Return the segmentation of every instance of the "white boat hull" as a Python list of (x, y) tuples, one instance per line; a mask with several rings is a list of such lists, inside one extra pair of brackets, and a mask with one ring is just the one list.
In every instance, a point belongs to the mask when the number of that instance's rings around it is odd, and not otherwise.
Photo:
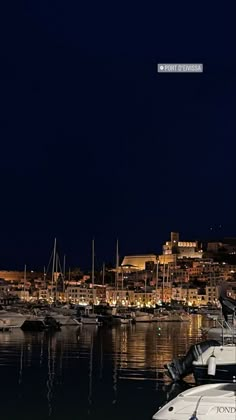
[[(236, 345), (225, 345), (223, 346), (210, 347), (199, 356), (198, 360), (193, 362), (193, 372), (195, 379), (198, 384), (201, 384), (209, 382), (234, 382), (236, 379)], [(214, 353), (215, 359), (215, 373), (212, 375), (209, 374), (209, 368), (210, 358)]]
[(132, 320), (132, 319), (127, 318), (129, 319), (125, 318), (120, 318), (120, 323), (123, 324), (130, 324)]
[(55, 313), (52, 313), (51, 315), (56, 321), (60, 323), (61, 326), (76, 326), (80, 323), (79, 322), (77, 319), (70, 316), (63, 315)]
[(92, 325), (99, 325), (100, 323), (98, 319), (99, 318), (91, 317), (81, 317), (80, 322), (81, 324)]
[(153, 420), (188, 420), (192, 419), (201, 420), (235, 420), (236, 416), (236, 384), (212, 384), (210, 385), (204, 385), (189, 389), (181, 393), (175, 398), (169, 402), (163, 407), (153, 416)]
[(2, 325), (0, 326), (5, 325), (8, 327), (12, 326), (10, 327), (20, 328), (23, 324), (27, 318), (27, 316), (24, 316), (24, 315), (8, 311), (0, 311), (0, 323)]
[(136, 312), (134, 316), (134, 318), (135, 322), (139, 323), (140, 322), (152, 322), (154, 317), (153, 314), (147, 313), (143, 313), (140, 311), (141, 312)]
[(141, 317), (136, 317), (135, 320), (136, 323), (145, 322), (153, 322), (153, 318), (150, 318), (146, 316), (139, 316)]

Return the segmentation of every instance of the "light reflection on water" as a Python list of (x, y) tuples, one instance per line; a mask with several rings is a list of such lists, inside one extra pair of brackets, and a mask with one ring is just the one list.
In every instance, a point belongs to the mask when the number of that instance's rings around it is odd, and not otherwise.
[(16, 329), (10, 333), (0, 333), (0, 372), (2, 380), (2, 390), (0, 397), (2, 418), (9, 420), (15, 420), (19, 418), (30, 419), (39, 420), (48, 418), (52, 420), (114, 419), (149, 419), (163, 401), (170, 390), (170, 382), (164, 371), (164, 365), (175, 357), (183, 355), (188, 351), (190, 345), (200, 340), (200, 328), (202, 324), (202, 317), (193, 315), (191, 323), (158, 323), (114, 326), (110, 328), (106, 327), (86, 326), (75, 328), (65, 328), (61, 331), (51, 335), (43, 333), (25, 333), (20, 330)]

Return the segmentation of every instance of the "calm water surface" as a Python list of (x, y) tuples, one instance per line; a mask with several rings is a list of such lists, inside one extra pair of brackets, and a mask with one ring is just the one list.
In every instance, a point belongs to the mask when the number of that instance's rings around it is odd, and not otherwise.
[[(184, 355), (192, 344), (200, 340), (200, 328), (203, 322), (201, 316), (192, 316), (191, 323), (158, 323), (114, 326), (108, 327), (85, 326), (81, 327), (65, 327), (59, 332), (53, 334), (43, 333), (26, 333), (17, 329), (9, 333), (0, 333), (0, 360), (1, 390), (0, 396), (1, 418), (5, 420), (41, 420), (45, 419), (58, 420), (81, 420), (85, 419), (98, 420), (134, 419), (139, 420), (150, 419), (152, 415), (166, 398), (171, 389), (170, 381), (164, 372), (164, 364), (168, 362), (175, 356)], [(190, 376), (189, 382), (193, 381)]]

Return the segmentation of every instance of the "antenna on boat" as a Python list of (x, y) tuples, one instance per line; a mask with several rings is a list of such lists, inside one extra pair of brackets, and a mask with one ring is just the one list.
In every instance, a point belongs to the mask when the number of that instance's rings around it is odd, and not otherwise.
[(198, 399), (196, 407), (192, 415), (189, 420), (198, 420), (197, 416), (197, 412), (200, 402), (203, 397), (203, 394), (202, 397), (201, 395), (199, 399)]

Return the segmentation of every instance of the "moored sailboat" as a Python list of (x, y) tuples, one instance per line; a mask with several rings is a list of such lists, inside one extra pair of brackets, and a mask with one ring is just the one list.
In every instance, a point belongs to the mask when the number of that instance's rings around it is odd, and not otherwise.
[[(78, 321), (82, 324), (91, 325), (98, 325), (102, 323), (100, 322), (99, 321), (98, 317), (94, 312), (94, 301), (92, 304), (92, 308), (91, 306), (87, 306), (85, 309), (85, 314), (80, 317), (80, 321)], [(92, 287), (94, 291), (94, 238), (92, 241), (92, 271), (91, 275), (92, 279)]]

